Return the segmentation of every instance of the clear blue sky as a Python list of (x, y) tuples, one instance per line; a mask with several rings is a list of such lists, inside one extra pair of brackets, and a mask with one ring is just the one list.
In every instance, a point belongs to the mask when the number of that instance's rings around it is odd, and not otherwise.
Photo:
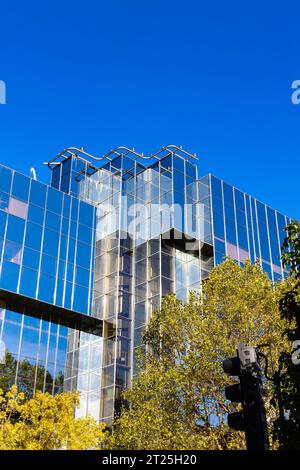
[(300, 219), (299, 195), (300, 149), (300, 105), (296, 106), (291, 103), (291, 83), (300, 77), (300, 6), (296, 2), (256, 1), (247, 2), (188, 0), (139, 0), (31, 1), (5, 1), (1, 5), (0, 44), (0, 79), (7, 83), (7, 105), (0, 105), (0, 162), (27, 173), (32, 165), (36, 167), (39, 180), (48, 181), (47, 169), (41, 165), (66, 146), (84, 146), (88, 152), (100, 154), (117, 145), (134, 146), (138, 151), (151, 152), (165, 144), (176, 143), (198, 154), (202, 173), (211, 172), (294, 218)]

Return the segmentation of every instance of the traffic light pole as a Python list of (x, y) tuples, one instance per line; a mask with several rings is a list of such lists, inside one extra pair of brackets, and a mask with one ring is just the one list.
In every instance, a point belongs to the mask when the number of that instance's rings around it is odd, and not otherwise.
[(269, 450), (269, 441), (265, 408), (263, 394), (263, 390), (259, 365), (257, 359), (256, 349), (253, 347), (245, 346), (240, 343), (237, 350), (240, 364), (240, 378), (243, 401), (242, 403), (245, 426), (245, 432), (247, 448), (249, 450)]
[(262, 384), (259, 363), (258, 365), (257, 355), (255, 347), (246, 346), (240, 342), (237, 349), (237, 356), (223, 361), (223, 368), (226, 373), (232, 376), (237, 376), (239, 379), (239, 383), (225, 387), (225, 395), (228, 400), (233, 402), (242, 404), (243, 411), (228, 414), (228, 426), (236, 430), (240, 430), (245, 432), (247, 448), (249, 450), (269, 450), (269, 442)]

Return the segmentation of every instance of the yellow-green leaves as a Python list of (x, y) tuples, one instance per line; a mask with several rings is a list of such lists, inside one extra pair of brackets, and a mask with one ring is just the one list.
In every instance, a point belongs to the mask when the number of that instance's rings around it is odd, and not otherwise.
[(97, 424), (95, 420), (91, 418), (74, 419), (74, 409), (79, 403), (79, 396), (73, 393), (61, 394), (54, 396), (47, 393), (37, 392), (33, 398), (26, 400), (23, 393), (18, 393), (17, 387), (12, 387), (11, 391), (4, 393), (0, 388), (0, 450), (34, 450), (67, 449), (79, 450), (90, 449), (99, 449), (106, 438), (103, 425)]
[[(130, 404), (130, 408), (124, 408), (115, 424), (110, 446), (114, 448), (139, 449), (241, 449), (245, 447), (243, 434), (230, 430), (226, 424), (226, 417), (230, 406), (224, 396), (224, 387), (230, 381), (222, 369), (222, 360), (227, 356), (234, 355), (237, 344), (242, 341), (250, 345), (268, 344), (264, 351), (268, 357), (271, 367), (276, 367), (279, 355), (284, 346), (283, 332), (286, 325), (279, 315), (279, 299), (282, 286), (273, 287), (267, 275), (257, 266), (247, 262), (244, 267), (240, 267), (232, 260), (227, 260), (212, 271), (208, 280), (204, 281), (201, 298), (192, 293), (188, 302), (185, 303), (176, 299), (175, 295), (170, 295), (164, 299), (161, 310), (154, 313), (144, 337), (147, 354), (141, 350), (141, 369), (130, 390), (125, 393), (124, 397)], [(266, 406), (270, 409), (269, 400)]]

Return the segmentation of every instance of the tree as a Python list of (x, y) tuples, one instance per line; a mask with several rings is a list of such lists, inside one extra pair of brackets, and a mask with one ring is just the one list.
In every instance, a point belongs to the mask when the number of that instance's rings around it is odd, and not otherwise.
[(289, 279), (287, 281), (280, 300), (280, 311), (282, 318), (288, 322), (287, 328), (285, 332), (286, 337), (289, 343), (285, 351), (281, 354), (279, 364), (279, 369), (276, 375), (276, 386), (274, 401), (278, 403), (281, 408), (281, 418), (276, 421), (274, 428), (275, 435), (279, 438), (281, 449), (300, 449), (300, 366), (299, 362), (300, 356), (297, 352), (300, 348), (300, 223), (294, 221), (285, 228), (287, 234), (282, 247), (282, 256), (284, 265), (289, 267), (290, 271)]
[(9, 392), (4, 392), (0, 388), (0, 450), (48, 450), (67, 449), (73, 450), (100, 449), (106, 438), (106, 433), (102, 424), (98, 424), (95, 420), (89, 417), (77, 419), (74, 418), (74, 408), (79, 405), (79, 395), (72, 393), (64, 393), (53, 396), (47, 393), (37, 392), (33, 398), (26, 399), (24, 392), (18, 392), (17, 387), (13, 386)]
[[(287, 346), (282, 335), (287, 322), (279, 316), (279, 302), (282, 286), (273, 287), (268, 277), (259, 266), (246, 262), (244, 267), (240, 267), (232, 260), (227, 260), (212, 270), (208, 279), (204, 282), (201, 297), (191, 293), (189, 300), (184, 303), (171, 294), (164, 299), (161, 310), (154, 313), (143, 338), (143, 346), (139, 352), (140, 368), (130, 390), (124, 392), (124, 402), (130, 406), (124, 406), (114, 425), (110, 446), (117, 449), (243, 449), (245, 445), (243, 434), (232, 430), (226, 424), (227, 413), (234, 410), (224, 397), (224, 388), (230, 381), (222, 369), (222, 359), (234, 355), (237, 342), (242, 341), (250, 345), (268, 344), (264, 351), (273, 367), (277, 366), (280, 353)], [(272, 409), (272, 415), (276, 417), (276, 411)], [(270, 410), (271, 405), (269, 401), (267, 405)]]

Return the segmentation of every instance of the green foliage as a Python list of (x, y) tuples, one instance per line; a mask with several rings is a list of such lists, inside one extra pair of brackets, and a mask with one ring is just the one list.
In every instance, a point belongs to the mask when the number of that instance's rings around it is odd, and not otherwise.
[[(279, 439), (281, 449), (300, 449), (300, 365), (293, 363), (292, 359), (293, 351), (293, 342), (300, 339), (300, 224), (294, 221), (286, 227), (287, 236), (283, 244), (282, 250), (283, 250), (282, 256), (284, 265), (290, 267), (290, 276), (285, 285), (280, 302), (280, 310), (282, 319), (287, 320), (288, 324), (285, 334), (289, 341), (289, 345), (281, 355), (280, 360), (279, 369), (277, 375), (277, 386), (274, 399), (282, 409), (281, 414), (281, 418), (275, 423), (274, 430), (275, 434)], [(289, 418), (285, 420), (283, 415), (284, 411), (288, 413)]]
[(106, 438), (106, 434), (104, 430), (104, 425), (98, 424), (91, 417), (74, 419), (74, 409), (79, 403), (79, 395), (72, 393), (60, 394), (53, 396), (47, 393), (37, 392), (33, 398), (26, 399), (24, 392), (19, 392), (14, 385), (10, 391), (4, 392), (0, 388), (0, 450), (51, 450), (66, 449), (74, 450), (97, 449), (101, 448)]
[[(279, 302), (282, 286), (273, 288), (268, 277), (259, 266), (247, 262), (243, 268), (238, 266), (233, 260), (227, 260), (212, 271), (209, 278), (203, 285), (202, 296), (191, 295), (188, 302), (182, 302), (171, 294), (164, 299), (161, 310), (154, 313), (143, 339), (144, 344), (139, 353), (140, 368), (131, 388), (124, 393), (124, 399), (130, 406), (124, 406), (114, 425), (110, 447), (120, 449), (244, 449), (245, 445), (243, 434), (229, 429), (226, 423), (226, 413), (234, 410), (233, 405), (228, 403), (224, 396), (224, 388), (231, 381), (222, 370), (222, 360), (226, 357), (234, 354), (237, 343), (242, 341), (250, 345), (267, 344), (272, 346), (264, 350), (272, 366), (276, 368), (280, 352), (286, 348), (286, 341), (282, 336), (287, 324), (279, 315)], [(268, 398), (267, 406), (271, 413), (272, 419), (276, 419), (276, 410), (272, 409)]]
[(284, 266), (289, 266), (291, 275), (297, 277), (295, 278), (300, 278), (300, 223), (296, 221), (292, 221), (286, 228), (287, 235), (282, 246), (282, 257)]

